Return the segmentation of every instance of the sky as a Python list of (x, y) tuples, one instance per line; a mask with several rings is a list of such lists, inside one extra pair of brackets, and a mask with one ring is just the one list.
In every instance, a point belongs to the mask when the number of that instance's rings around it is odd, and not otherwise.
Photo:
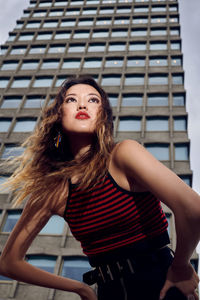
[[(199, 58), (200, 48), (200, 21), (199, 17), (200, 13), (200, 0), (179, 0), (179, 6), (181, 29), (183, 60), (183, 66), (185, 73), (186, 104), (186, 109), (188, 113), (188, 127), (189, 137), (191, 141), (190, 157), (191, 163), (191, 168), (193, 172), (193, 189), (200, 194), (200, 120), (200, 62)], [(16, 22), (22, 14), (22, 10), (28, 8), (29, 0), (0, 0), (1, 7), (0, 14), (0, 44), (3, 44), (7, 40), (9, 31), (12, 31), (15, 26)]]

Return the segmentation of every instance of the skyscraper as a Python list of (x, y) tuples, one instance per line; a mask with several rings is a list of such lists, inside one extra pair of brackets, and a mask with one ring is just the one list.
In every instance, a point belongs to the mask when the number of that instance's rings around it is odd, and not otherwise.
[[(182, 56), (178, 4), (177, 0), (59, 0), (31, 0), (29, 6), (18, 21), (14, 30), (9, 34), (9, 38), (1, 50), (0, 79), (0, 159), (5, 160), (10, 154), (14, 156), (23, 153), (23, 148), (19, 145), (28, 136), (40, 120), (41, 107), (49, 104), (54, 98), (61, 83), (69, 76), (73, 74), (91, 74), (104, 88), (108, 93), (113, 108), (114, 120), (114, 134), (116, 141), (128, 138), (137, 140), (143, 145), (155, 156), (176, 173), (188, 184), (192, 185), (192, 173), (189, 160), (189, 148), (190, 144), (187, 131), (187, 113), (185, 107), (186, 95), (184, 87), (184, 73), (182, 65)], [(87, 260), (83, 255), (80, 246), (71, 235), (68, 227), (60, 217), (54, 216), (35, 240), (28, 251), (27, 260), (34, 265), (54, 273), (59, 274), (81, 280), (81, 272), (89, 268)], [(5, 299), (55, 299), (75, 299), (74, 295), (63, 292), (27, 285), (0, 276), (0, 298)], [(11, 205), (12, 194), (1, 190), (0, 199), (0, 245), (3, 246), (9, 234), (20, 215), (22, 208), (13, 209)], [(163, 207), (168, 218), (171, 242), (173, 249), (175, 245), (174, 219), (168, 207)], [(0, 181), (4, 181), (10, 175), (6, 169), (0, 169), (1, 176)], [(197, 256), (193, 256), (193, 262), (197, 264)]]

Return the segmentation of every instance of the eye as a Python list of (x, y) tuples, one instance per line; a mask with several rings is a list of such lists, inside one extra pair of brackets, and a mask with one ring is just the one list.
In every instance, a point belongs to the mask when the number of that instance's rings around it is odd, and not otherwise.
[(97, 98), (93, 97), (94, 98), (90, 98), (89, 101), (91, 103), (99, 103), (101, 101)]
[(67, 98), (63, 101), (66, 103), (76, 102), (76, 99), (72, 97), (68, 97), (70, 98)]

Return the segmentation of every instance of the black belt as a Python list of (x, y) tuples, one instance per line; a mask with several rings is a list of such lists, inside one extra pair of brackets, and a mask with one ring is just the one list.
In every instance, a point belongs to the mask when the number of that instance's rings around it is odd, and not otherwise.
[(90, 271), (83, 274), (83, 281), (89, 285), (92, 285), (96, 283), (106, 283), (111, 281), (116, 280), (126, 275), (130, 276), (129, 275), (137, 273), (138, 270), (146, 269), (147, 265), (158, 262), (160, 256), (165, 252), (169, 252), (169, 248), (168, 247), (164, 247), (164, 248), (156, 250), (152, 253), (144, 255), (138, 256), (131, 256), (123, 258), (120, 258), (120, 259), (116, 261), (112, 261), (111, 263), (102, 264), (98, 266), (93, 270)]

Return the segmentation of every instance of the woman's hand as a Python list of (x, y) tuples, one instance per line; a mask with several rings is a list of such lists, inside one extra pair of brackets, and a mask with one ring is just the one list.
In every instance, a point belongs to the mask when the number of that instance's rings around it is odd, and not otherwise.
[(79, 296), (81, 297), (81, 300), (97, 300), (97, 297), (93, 289), (86, 284), (83, 283), (81, 288), (79, 292)]
[(199, 278), (191, 264), (189, 263), (185, 265), (173, 265), (173, 262), (172, 264), (168, 270), (167, 277), (164, 285), (160, 293), (160, 299), (163, 299), (170, 288), (175, 286), (176, 287), (188, 298), (186, 299), (192, 299), (197, 300), (199, 299), (197, 294), (195, 290), (197, 289), (199, 281)]

